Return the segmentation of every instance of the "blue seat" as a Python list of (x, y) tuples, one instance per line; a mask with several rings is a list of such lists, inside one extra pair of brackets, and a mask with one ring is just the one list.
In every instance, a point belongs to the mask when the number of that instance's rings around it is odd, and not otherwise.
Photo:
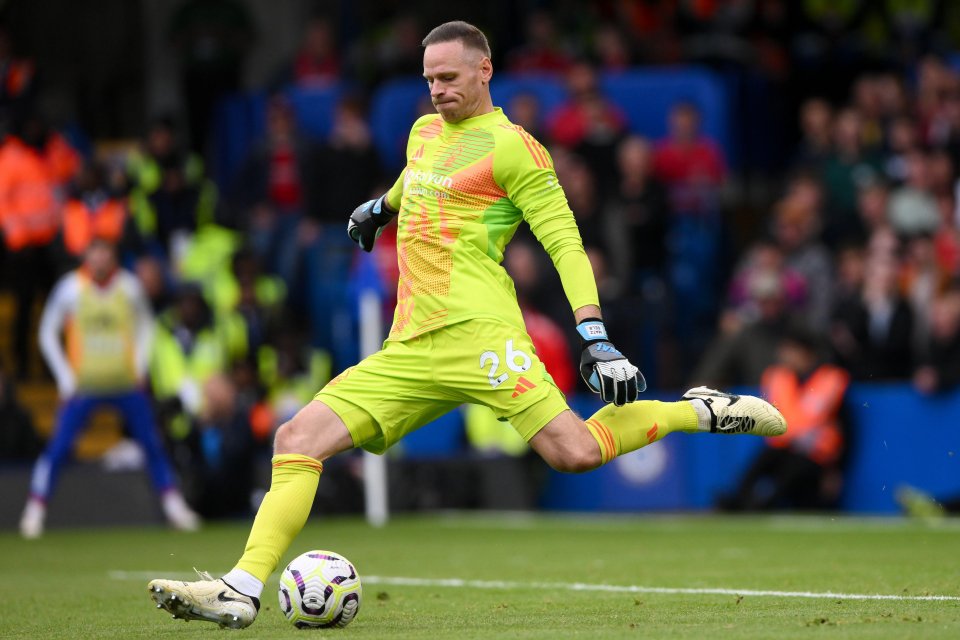
[[(220, 102), (216, 110), (212, 173), (221, 188), (228, 186), (252, 148), (263, 137), (266, 126), (266, 112), (268, 97), (264, 92), (233, 94)], [(323, 139), (329, 135), (333, 120), (334, 111), (342, 95), (341, 87), (335, 85), (331, 87), (303, 89), (292, 87), (283, 92), (290, 102), (302, 131), (312, 138)]]
[(720, 79), (710, 71), (694, 68), (678, 69), (647, 69), (602, 75), (601, 85), (605, 94), (622, 109), (628, 120), (630, 130), (653, 140), (661, 139), (667, 135), (668, 114), (673, 105), (681, 101), (690, 101), (701, 110), (703, 132), (718, 142), (729, 162), (735, 157), (730, 128), (730, 105), (726, 87)]

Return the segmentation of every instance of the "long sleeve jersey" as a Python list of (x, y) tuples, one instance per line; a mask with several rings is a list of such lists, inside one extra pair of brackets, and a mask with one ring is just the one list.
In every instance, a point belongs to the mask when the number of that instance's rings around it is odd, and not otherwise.
[(62, 392), (71, 391), (74, 387), (81, 392), (112, 393), (130, 390), (146, 375), (154, 328), (154, 320), (144, 293), (137, 280), (131, 273), (120, 270), (104, 284), (95, 283), (82, 268), (67, 274), (57, 283), (48, 300), (41, 319), (39, 335), (41, 350)]
[(573, 310), (598, 303), (597, 287), (574, 217), (556, 175), (550, 155), (542, 145), (498, 109), (451, 125), (437, 115), (422, 116), (413, 126), (407, 144), (407, 166), (386, 196), (390, 207), (399, 211), (397, 245), (400, 276), (394, 322), (388, 340), (401, 341), (450, 324), (474, 318), (496, 319), (522, 329), (524, 325), (512, 281), (501, 265), (504, 249), (523, 219), (547, 251), (559, 274), (567, 298)]

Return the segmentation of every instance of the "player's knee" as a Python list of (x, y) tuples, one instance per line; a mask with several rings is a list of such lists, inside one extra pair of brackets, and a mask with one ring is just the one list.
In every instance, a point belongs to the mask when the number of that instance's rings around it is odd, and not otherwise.
[(559, 450), (549, 457), (547, 461), (553, 469), (566, 473), (583, 473), (594, 469), (600, 466), (602, 461), (599, 449), (595, 450), (589, 447), (584, 447), (573, 447)]
[(274, 454), (295, 454), (312, 455), (311, 445), (314, 438), (308, 425), (303, 420), (299, 420), (295, 417), (281, 425), (276, 432), (274, 440)]

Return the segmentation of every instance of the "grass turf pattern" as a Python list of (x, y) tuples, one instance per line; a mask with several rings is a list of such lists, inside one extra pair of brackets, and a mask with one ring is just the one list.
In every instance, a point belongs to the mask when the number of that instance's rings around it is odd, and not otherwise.
[[(960, 638), (960, 524), (949, 519), (935, 526), (918, 521), (812, 517), (731, 518), (711, 516), (509, 516), (456, 514), (398, 518), (379, 531), (355, 519), (312, 519), (285, 559), (317, 547), (336, 551), (351, 559), (366, 582), (360, 615), (347, 629), (312, 632), (294, 630), (278, 612), (275, 577), (267, 586), (259, 619), (245, 634), (259, 638), (296, 638), (311, 632), (339, 638), (722, 638)], [(249, 523), (212, 524), (198, 534), (178, 534), (161, 529), (55, 530), (36, 542), (23, 541), (11, 533), (0, 534), (0, 638), (198, 638), (221, 633), (211, 624), (175, 621), (153, 608), (145, 587), (148, 577), (191, 578), (193, 566), (218, 574), (231, 568), (245, 541)], [(873, 600), (851, 599), (863, 595), (893, 596), (898, 599)], [(943, 595), (954, 599), (934, 601), (913, 598)]]

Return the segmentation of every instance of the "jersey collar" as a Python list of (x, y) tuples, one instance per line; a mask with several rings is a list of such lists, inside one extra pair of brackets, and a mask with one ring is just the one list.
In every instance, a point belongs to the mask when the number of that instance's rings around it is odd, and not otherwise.
[(495, 107), (492, 112), (487, 113), (460, 121), (456, 123), (448, 123), (443, 120), (443, 128), (451, 130), (455, 130), (480, 128), (508, 121), (500, 107)]

